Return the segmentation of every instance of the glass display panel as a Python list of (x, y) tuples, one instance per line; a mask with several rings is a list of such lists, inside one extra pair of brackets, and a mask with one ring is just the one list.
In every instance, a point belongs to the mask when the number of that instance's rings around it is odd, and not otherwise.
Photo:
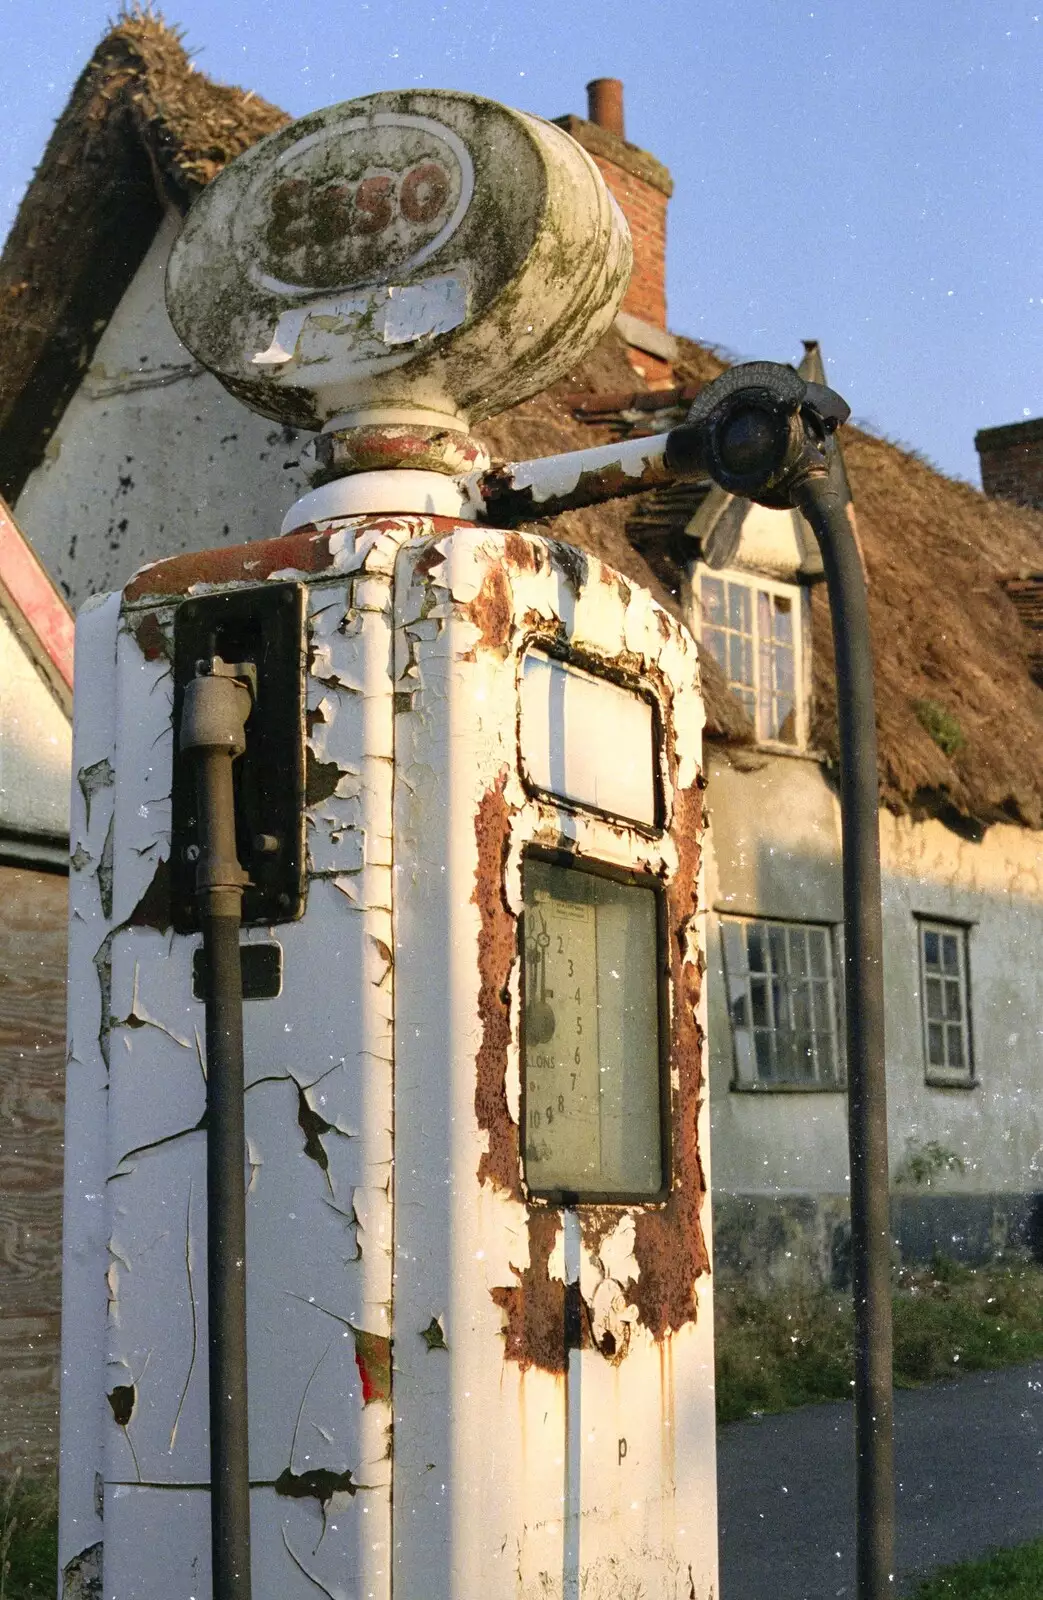
[(524, 917), (523, 1028), (526, 1181), (533, 1192), (599, 1197), (657, 1195), (664, 1187), (659, 1020), (658, 910), (655, 889), (531, 857), (523, 865)]

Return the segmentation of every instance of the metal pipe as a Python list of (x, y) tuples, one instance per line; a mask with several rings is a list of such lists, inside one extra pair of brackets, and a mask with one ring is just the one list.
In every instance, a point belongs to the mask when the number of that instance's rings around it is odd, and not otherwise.
[(825, 569), (835, 654), (839, 734), (845, 928), (845, 976), (851, 1226), (855, 1336), (856, 1552), (857, 1593), (861, 1600), (881, 1600), (894, 1589), (894, 1489), (891, 1273), (878, 775), (873, 673), (865, 579), (839, 473), (834, 468), (827, 477), (808, 476), (796, 491), (797, 504), (816, 534)]
[(503, 464), (456, 480), (479, 518), (500, 527), (550, 517), (565, 511), (637, 494), (675, 482), (680, 473), (670, 457), (668, 445), (674, 435), (663, 433), (548, 457)]
[(245, 877), (236, 855), (233, 762), (245, 750), (245, 723), (252, 705), (243, 669), (215, 660), (207, 664), (211, 674), (196, 678), (186, 689), (179, 747), (195, 758), (200, 856), (197, 871), (197, 893), (206, 972), (208, 1352), (209, 1363), (212, 1590), (214, 1600), (251, 1600), (246, 1310), (246, 1263), (244, 1071), (241, 963), (239, 935)]
[(825, 568), (836, 662), (843, 856), (848, 1119), (855, 1338), (856, 1583), (858, 1600), (882, 1600), (893, 1591), (894, 1511), (892, 1325), (878, 774), (873, 671), (865, 576), (855, 535), (846, 481), (832, 435), (850, 413), (845, 401), (824, 385), (805, 381), (794, 369), (769, 363), (747, 363), (722, 374), (698, 395), (685, 424), (672, 434), (668, 459), (702, 466), (723, 489), (774, 508), (799, 508), (815, 532)]

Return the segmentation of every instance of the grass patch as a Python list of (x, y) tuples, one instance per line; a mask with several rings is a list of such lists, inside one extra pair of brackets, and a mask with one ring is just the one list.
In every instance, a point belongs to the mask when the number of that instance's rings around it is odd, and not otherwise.
[(0, 1486), (0, 1600), (54, 1600), (56, 1591), (58, 1548), (57, 1525), (57, 1485), (54, 1477), (26, 1480), (18, 1470)]
[(1038, 1600), (1043, 1591), (1043, 1539), (1011, 1550), (995, 1552), (987, 1557), (943, 1568), (921, 1583), (912, 1592), (908, 1600)]
[(945, 754), (951, 758), (966, 746), (966, 739), (957, 718), (943, 706), (931, 699), (913, 701), (914, 712), (927, 733)]
[[(897, 1271), (893, 1298), (894, 1376), (897, 1387), (914, 1387), (976, 1370), (997, 1369), (1043, 1357), (1043, 1269), (1034, 1263), (994, 1264), (973, 1269), (939, 1257), (930, 1268)], [(853, 1387), (853, 1319), (850, 1295), (826, 1290), (782, 1291), (768, 1298), (739, 1287), (716, 1290), (717, 1412), (721, 1423), (819, 1401), (849, 1398)]]

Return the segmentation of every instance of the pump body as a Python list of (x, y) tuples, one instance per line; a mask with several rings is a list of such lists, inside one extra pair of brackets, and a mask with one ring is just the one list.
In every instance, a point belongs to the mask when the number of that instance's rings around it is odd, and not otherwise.
[[(67, 1580), (100, 1571), (105, 1595), (176, 1600), (209, 1594), (204, 1058), (196, 931), (184, 931), (172, 834), (179, 613), (209, 595), (235, 595), (239, 610), (288, 588), (301, 615), (303, 723), (279, 734), (304, 750), (302, 898), (287, 915), (244, 927), (246, 1094), (247, 1286), (254, 1595), (536, 1596), (717, 1594), (707, 1115), (700, 990), (701, 707), (693, 642), (647, 595), (589, 557), (545, 539), (404, 516), (352, 519), (274, 541), (160, 563), (81, 614), (78, 641), (63, 1354), (61, 1563)], [(267, 748), (273, 789), (293, 787), (294, 761)], [(257, 738), (268, 661), (246, 734)]]

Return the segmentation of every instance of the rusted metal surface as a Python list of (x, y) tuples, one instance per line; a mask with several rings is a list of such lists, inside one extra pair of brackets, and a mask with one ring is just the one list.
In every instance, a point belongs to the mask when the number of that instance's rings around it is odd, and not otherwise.
[(145, 598), (182, 595), (199, 586), (261, 581), (282, 570), (303, 574), (319, 574), (332, 567), (328, 533), (305, 528), (285, 537), (176, 556), (141, 569), (123, 591), (125, 602), (133, 603)]
[(698, 1019), (703, 975), (692, 949), (695, 920), (701, 909), (697, 900), (703, 819), (702, 782), (697, 780), (689, 789), (675, 791), (672, 836), (678, 850), (678, 865), (667, 890), (671, 981), (672, 1181), (670, 1196), (663, 1208), (639, 1210), (636, 1217), (634, 1254), (642, 1270), (631, 1292), (641, 1321), (658, 1341), (696, 1317), (695, 1284), (700, 1275), (710, 1272), (710, 1261), (703, 1231), (702, 1212), (707, 1187), (698, 1133), (698, 1113), (706, 1088), (704, 1079), (705, 1039)]
[[(701, 1219), (707, 1189), (696, 1124), (703, 1093), (704, 1036), (698, 1018), (703, 977), (693, 953), (703, 826), (703, 783), (700, 775), (689, 788), (675, 790), (670, 835), (677, 847), (677, 864), (667, 883), (670, 976), (671, 1184), (666, 1203), (633, 1208), (635, 1223), (634, 1254), (639, 1271), (630, 1293), (640, 1322), (658, 1342), (697, 1317), (695, 1281), (711, 1269)], [(506, 1089), (508, 1053), (512, 1043), (511, 977), (518, 955), (517, 920), (507, 902), (505, 881), (513, 821), (501, 778), (481, 799), (475, 819), (477, 863), (474, 897), (481, 919), (478, 947), (481, 982), (478, 1005), (483, 1034), (476, 1060), (475, 1114), (489, 1141), (478, 1167), (479, 1182), (495, 1184), (517, 1201), (525, 1202), (518, 1123), (509, 1110)], [(528, 1205), (529, 1261), (516, 1286), (494, 1288), (493, 1297), (505, 1314), (505, 1348), (508, 1358), (552, 1372), (564, 1372), (564, 1284), (549, 1274), (550, 1250), (559, 1227), (558, 1212)], [(583, 1207), (583, 1243), (593, 1257), (619, 1222), (619, 1207)], [(629, 660), (631, 671), (640, 666), (666, 697), (670, 689), (650, 665)], [(508, 576), (497, 567), (486, 584), (497, 594)], [(469, 610), (479, 627), (485, 616), (480, 594)], [(677, 775), (668, 738), (666, 757), (674, 781)], [(590, 1320), (584, 1322), (584, 1341), (589, 1343)]]
[[(128, 606), (145, 600), (176, 597), (208, 588), (263, 581), (278, 574), (317, 578), (327, 573), (331, 576), (356, 564), (344, 551), (342, 534), (334, 527), (306, 526), (280, 537), (173, 557), (142, 568), (124, 589), (123, 597)], [(407, 519), (389, 516), (365, 519), (369, 541), (386, 532), (394, 532), (409, 524)], [(453, 519), (415, 517), (415, 531), (449, 531), (457, 525)], [(157, 648), (152, 625), (147, 623), (146, 648)]]
[(517, 955), (517, 922), (505, 899), (504, 873), (510, 846), (511, 811), (504, 795), (505, 776), (481, 798), (475, 822), (478, 861), (473, 899), (480, 916), (477, 950), (479, 977), (478, 1012), (482, 1040), (476, 1058), (474, 1109), (478, 1126), (489, 1138), (478, 1167), (478, 1182), (490, 1182), (516, 1197), (520, 1192), (520, 1161), (519, 1130), (509, 1111), (505, 1088), (509, 1047), (513, 1040), (510, 977)]
[(403, 467), (442, 473), (450, 476), (484, 470), (490, 465), (485, 448), (465, 432), (413, 424), (385, 424), (354, 427), (340, 431), (325, 432), (317, 437), (315, 449), (320, 475), (315, 482), (345, 474)]
[(643, 493), (675, 482), (679, 471), (666, 463), (667, 433), (592, 449), (516, 463), (500, 463), (470, 479), (470, 493), (479, 507), (480, 518), (501, 528), (551, 517), (565, 511)]

